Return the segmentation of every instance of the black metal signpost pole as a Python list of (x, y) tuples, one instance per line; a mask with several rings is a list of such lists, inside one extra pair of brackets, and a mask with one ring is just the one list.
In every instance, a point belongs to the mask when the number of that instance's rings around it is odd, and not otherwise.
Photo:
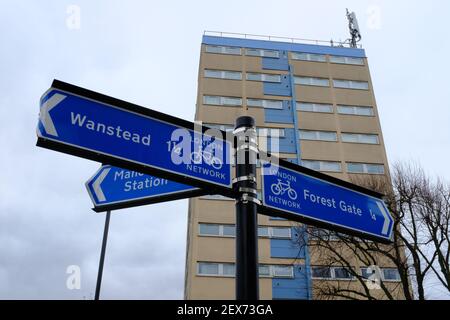
[(102, 245), (100, 258), (98, 274), (96, 287), (95, 296), (95, 300), (99, 300), (101, 286), (103, 269), (104, 263), (105, 254), (107, 242), (110, 218), (111, 211), (107, 211), (105, 221), (104, 231)]
[(257, 205), (259, 202), (257, 198), (256, 163), (258, 150), (256, 137), (255, 120), (251, 117), (246, 116), (237, 118), (234, 132), (237, 141), (236, 148), (236, 177), (234, 181), (234, 188), (237, 193), (236, 204), (236, 300), (259, 300), (259, 295), (258, 252), (258, 242)]

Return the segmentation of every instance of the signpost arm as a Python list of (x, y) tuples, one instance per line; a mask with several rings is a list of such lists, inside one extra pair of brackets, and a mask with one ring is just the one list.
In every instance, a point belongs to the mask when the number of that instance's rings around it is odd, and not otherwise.
[(95, 296), (95, 300), (99, 300), (101, 286), (103, 270), (105, 254), (107, 242), (110, 218), (111, 211), (107, 211), (105, 221), (105, 222), (102, 245), (100, 258), (99, 267), (96, 286)]
[(257, 203), (258, 205), (257, 192), (256, 173), (257, 147), (255, 122), (252, 117), (245, 116), (240, 117), (236, 120), (235, 135), (237, 140), (236, 157), (236, 176), (234, 185), (237, 196), (236, 203), (236, 300), (259, 300), (259, 294), (258, 249), (258, 244)]

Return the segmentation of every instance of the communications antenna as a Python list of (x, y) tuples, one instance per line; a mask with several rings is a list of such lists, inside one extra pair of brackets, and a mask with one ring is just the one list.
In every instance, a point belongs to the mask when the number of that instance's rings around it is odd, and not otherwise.
[(358, 21), (354, 12), (349, 12), (348, 8), (347, 10), (346, 8), (346, 15), (349, 22), (349, 29), (351, 37), (351, 39), (348, 39), (349, 43), (350, 43), (350, 47), (355, 48), (357, 47), (357, 43), (362, 39), (359, 26)]

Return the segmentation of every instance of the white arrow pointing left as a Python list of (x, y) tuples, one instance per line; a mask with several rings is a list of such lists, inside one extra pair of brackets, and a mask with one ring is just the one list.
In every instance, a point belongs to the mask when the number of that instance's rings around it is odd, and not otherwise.
[(102, 172), (93, 183), (93, 190), (97, 198), (100, 202), (106, 201), (105, 195), (104, 194), (101, 188), (101, 184), (110, 171), (112, 169), (110, 168), (106, 168), (106, 169), (102, 171)]
[(43, 104), (40, 109), (40, 113), (39, 117), (42, 123), (47, 134), (54, 136), (58, 136), (57, 132), (49, 113), (53, 108), (66, 98), (66, 96), (58, 93), (56, 93), (45, 102)]

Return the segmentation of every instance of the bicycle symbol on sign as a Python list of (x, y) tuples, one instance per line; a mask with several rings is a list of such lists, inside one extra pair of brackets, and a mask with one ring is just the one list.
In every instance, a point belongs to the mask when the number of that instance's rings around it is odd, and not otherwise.
[(296, 200), (297, 198), (297, 192), (291, 187), (290, 182), (291, 181), (288, 181), (284, 183), (279, 179), (278, 178), (278, 183), (275, 183), (271, 185), (271, 190), (273, 194), (278, 195), (283, 195), (287, 192), (290, 199), (292, 200)]
[(214, 156), (211, 152), (203, 151), (203, 153), (200, 149), (199, 151), (195, 151), (191, 153), (191, 160), (195, 163), (199, 163), (203, 160), (206, 164), (211, 165), (214, 169), (218, 170), (222, 168), (222, 161), (218, 158)]

